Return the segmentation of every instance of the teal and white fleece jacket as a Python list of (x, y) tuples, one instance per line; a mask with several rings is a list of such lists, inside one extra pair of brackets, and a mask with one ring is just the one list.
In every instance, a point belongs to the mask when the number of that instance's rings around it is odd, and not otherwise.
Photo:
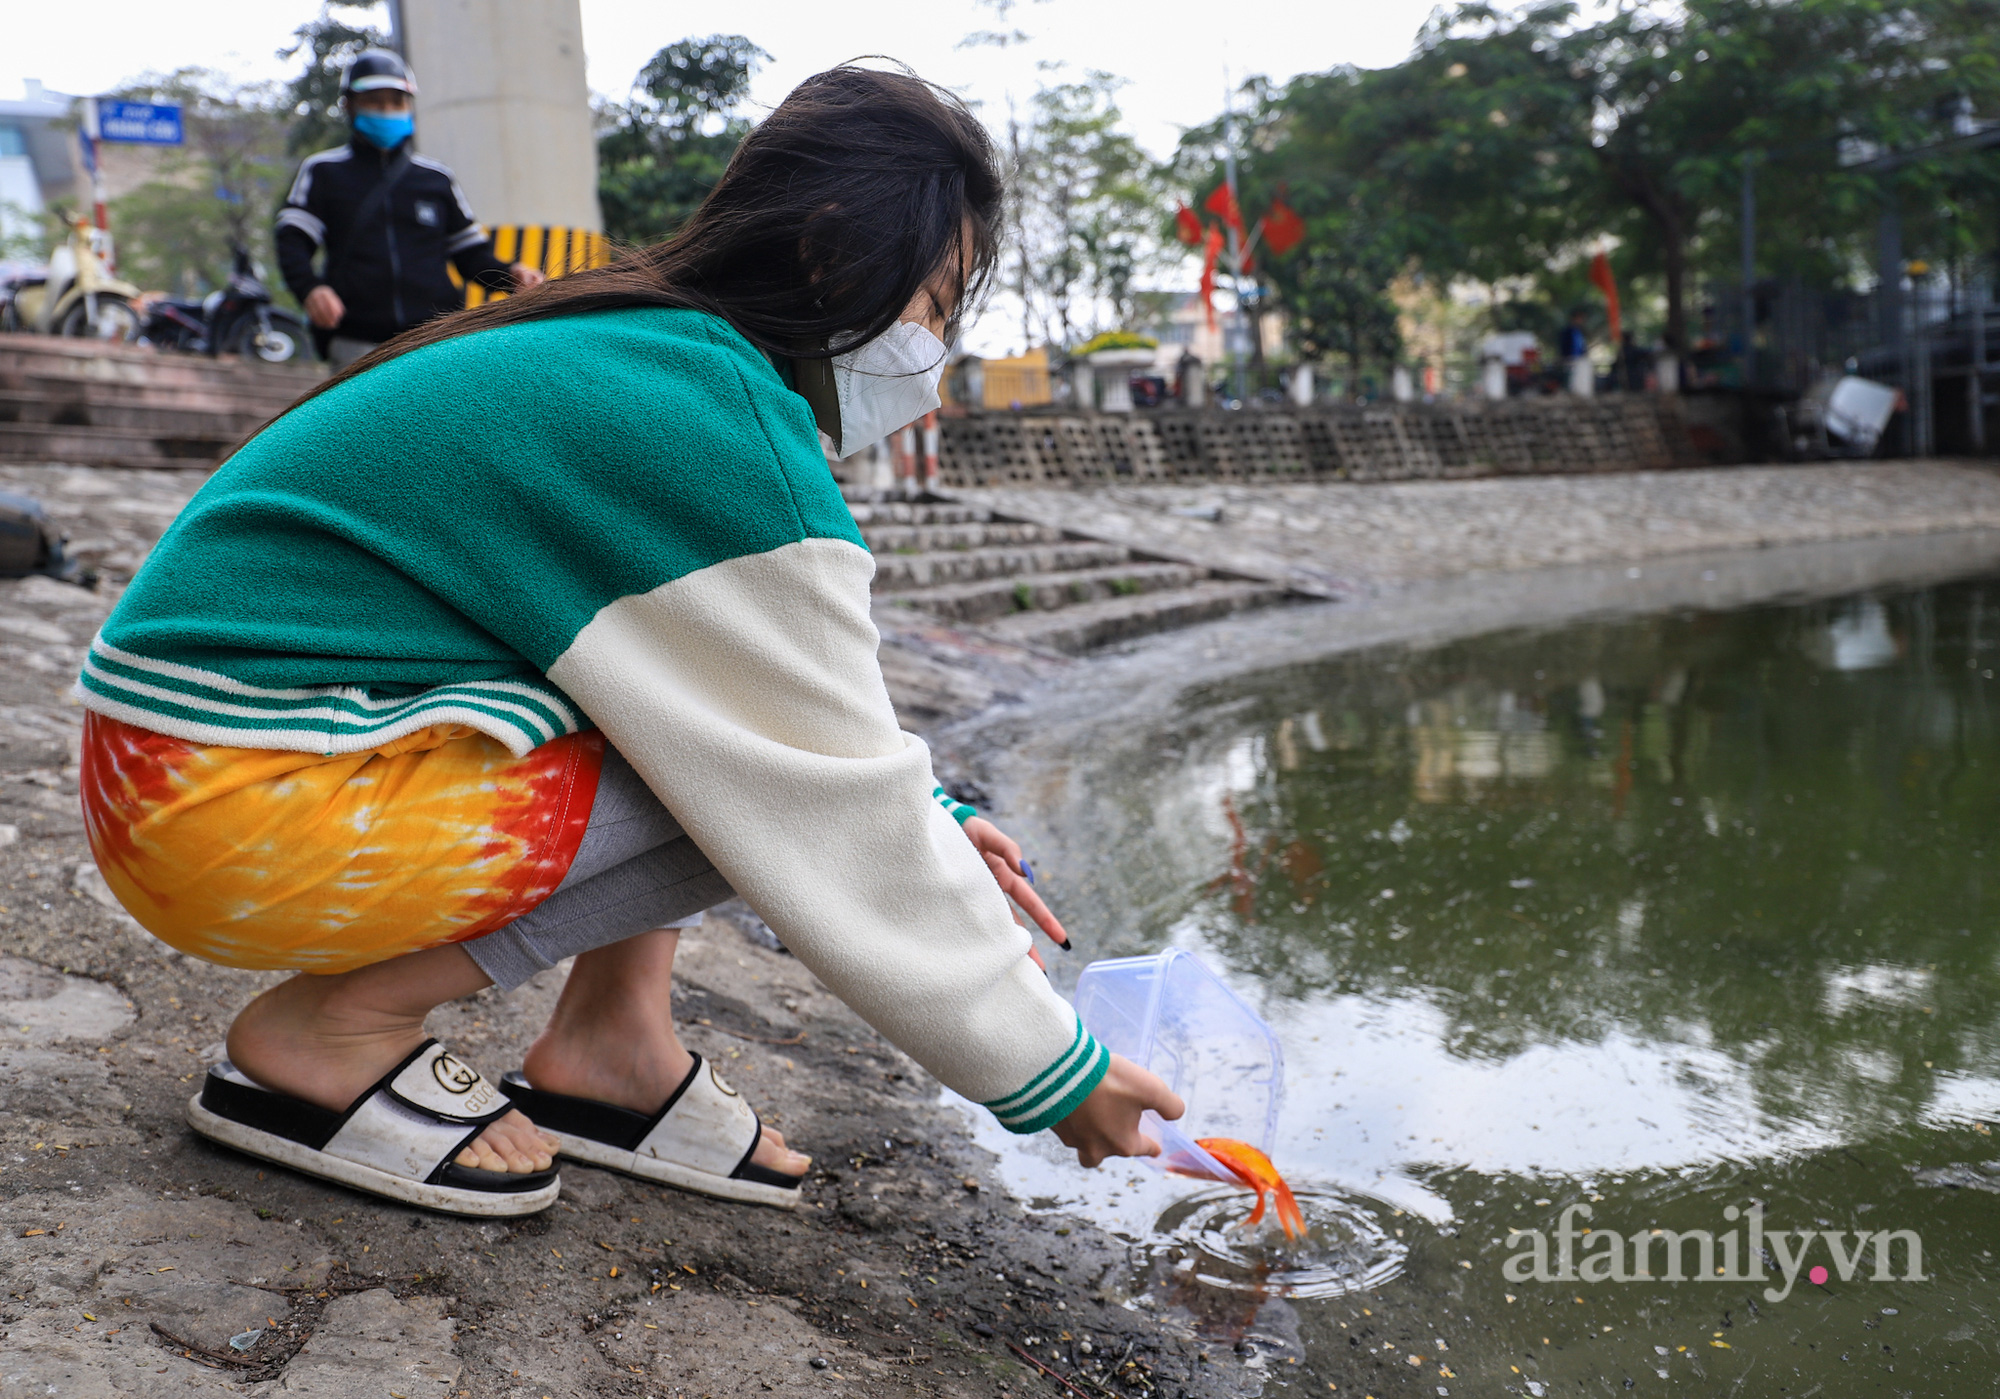
[(166, 533), (92, 646), (77, 692), (90, 710), (200, 743), (331, 753), (361, 751), (441, 721), (474, 726), (519, 753), (595, 723), (804, 965), (866, 1020), (954, 1090), (989, 1107), (1014, 1132), (1034, 1132), (1066, 1116), (1102, 1078), (1110, 1060), (1028, 958), (1028, 937), (935, 789), (926, 745), (899, 729), (880, 671), (868, 603), (874, 563), (826, 466), (810, 410), (766, 358), (722, 321), (692, 312), (635, 308), (492, 329), (416, 349), (291, 410), (226, 461)]

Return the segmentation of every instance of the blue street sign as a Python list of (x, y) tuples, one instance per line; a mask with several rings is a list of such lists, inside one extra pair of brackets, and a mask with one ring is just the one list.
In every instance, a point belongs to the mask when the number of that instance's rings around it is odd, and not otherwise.
[(98, 107), (100, 139), (108, 142), (161, 145), (183, 145), (182, 109), (178, 105), (99, 100)]

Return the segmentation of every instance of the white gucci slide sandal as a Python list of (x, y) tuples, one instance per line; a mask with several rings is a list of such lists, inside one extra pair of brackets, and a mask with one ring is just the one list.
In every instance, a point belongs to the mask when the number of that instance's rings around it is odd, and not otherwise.
[(751, 1163), (763, 1130), (758, 1115), (698, 1053), (688, 1074), (657, 1112), (649, 1115), (594, 1100), (536, 1089), (518, 1072), (506, 1074), (501, 1087), (541, 1131), (558, 1140), (564, 1158), (617, 1170), (647, 1181), (731, 1201), (791, 1208), (797, 1205), (804, 1176), (791, 1176)]
[(537, 1212), (555, 1202), (560, 1183), (556, 1168), (536, 1173), (497, 1172), (457, 1165), (454, 1158), (491, 1123), (516, 1107), (508, 1097), (433, 1039), (422, 1045), (340, 1113), (259, 1086), (227, 1060), (209, 1068), (201, 1093), (189, 1101), (188, 1120), (198, 1134), (254, 1157), (377, 1196), (453, 1214), (510, 1218)]

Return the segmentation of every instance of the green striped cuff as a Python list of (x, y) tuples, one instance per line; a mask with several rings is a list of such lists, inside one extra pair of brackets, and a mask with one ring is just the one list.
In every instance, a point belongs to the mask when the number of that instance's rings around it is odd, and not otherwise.
[(968, 820), (979, 814), (977, 808), (950, 797), (940, 785), (934, 787), (933, 797), (962, 827)]
[(1110, 1053), (1084, 1030), (1079, 1019), (1074, 1039), (1065, 1053), (1017, 1092), (984, 1104), (1012, 1134), (1032, 1134), (1052, 1126), (1073, 1112), (1104, 1078), (1110, 1064)]

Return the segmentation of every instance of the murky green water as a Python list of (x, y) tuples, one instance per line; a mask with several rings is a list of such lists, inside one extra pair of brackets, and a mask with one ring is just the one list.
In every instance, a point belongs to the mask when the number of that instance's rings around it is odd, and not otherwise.
[[(1065, 914), (1095, 956), (1190, 946), (1263, 1009), (1286, 1046), (1288, 1102), (1274, 1158), (1309, 1195), (1316, 1233), (1298, 1248), (1224, 1227), (1243, 1213), (1237, 1198), (1128, 1170), (1086, 1183), (1017, 1149), (1013, 1168), (1053, 1206), (1090, 1213), (1149, 1243), (1156, 1265), (1137, 1292), (1232, 1334), (1266, 1335), (1273, 1376), (1319, 1393), (1647, 1393), (1991, 1395), (2000, 1390), (1995, 1252), (2000, 1244), (2000, 761), (2000, 583), (1986, 581), (1801, 606), (1672, 616), (1357, 655), (1209, 687), (1153, 731), (1112, 739), (1069, 772), (1061, 813), (1047, 818)], [(1683, 1245), (1678, 1282), (1661, 1231), (1709, 1231), (1717, 1253), (1704, 1267), (1698, 1237)], [(1543, 1230), (1550, 1251), (1543, 1281), (1531, 1276), (1533, 1239), (1508, 1230)], [(1554, 1233), (1575, 1204), (1569, 1268)]]

